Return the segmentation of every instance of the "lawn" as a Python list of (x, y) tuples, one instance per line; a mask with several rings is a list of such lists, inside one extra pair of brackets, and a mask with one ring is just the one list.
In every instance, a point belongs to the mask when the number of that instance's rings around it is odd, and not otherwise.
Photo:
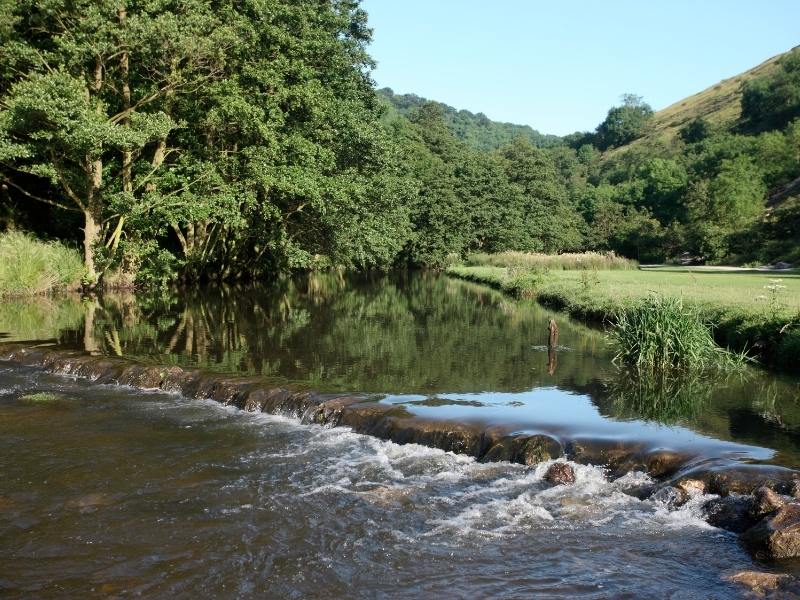
[(691, 302), (705, 305), (735, 307), (756, 313), (770, 312), (774, 309), (789, 316), (800, 311), (800, 273), (786, 273), (696, 271), (677, 268), (673, 269), (596, 271), (588, 274), (588, 279), (578, 271), (552, 271), (552, 279), (581, 291), (589, 286), (596, 293), (617, 301), (623, 301), (640, 298), (654, 292), (660, 295), (680, 297)]

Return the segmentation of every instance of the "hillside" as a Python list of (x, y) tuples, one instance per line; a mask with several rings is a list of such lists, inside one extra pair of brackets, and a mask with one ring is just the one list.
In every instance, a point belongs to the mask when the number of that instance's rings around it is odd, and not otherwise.
[(644, 136), (624, 146), (610, 150), (607, 154), (612, 156), (622, 151), (643, 146), (668, 145), (677, 137), (680, 129), (695, 119), (703, 118), (711, 125), (720, 129), (730, 129), (737, 126), (741, 113), (742, 84), (757, 77), (770, 74), (775, 71), (778, 61), (792, 50), (785, 53), (774, 56), (755, 67), (730, 78), (721, 81), (698, 93), (678, 101), (654, 113)]
[[(519, 137), (525, 138), (538, 147), (552, 147), (561, 144), (561, 138), (555, 135), (543, 134), (529, 126), (493, 121), (482, 113), (475, 113), (465, 110), (459, 110), (446, 104), (434, 101), (444, 112), (446, 123), (455, 136), (476, 149), (485, 151), (499, 148)], [(391, 88), (378, 89), (379, 96), (386, 100), (391, 112), (406, 116), (430, 100), (413, 94), (395, 94)]]

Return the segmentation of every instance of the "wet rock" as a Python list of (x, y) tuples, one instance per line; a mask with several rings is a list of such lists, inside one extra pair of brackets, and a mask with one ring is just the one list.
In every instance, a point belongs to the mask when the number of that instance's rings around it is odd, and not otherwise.
[(653, 493), (650, 499), (657, 501), (672, 507), (678, 507), (684, 504), (688, 498), (688, 494), (684, 491), (675, 487), (670, 486), (666, 486)]
[(768, 487), (761, 487), (754, 492), (752, 505), (750, 509), (751, 516), (757, 520), (779, 509), (785, 502), (782, 497)]
[(800, 480), (794, 479), (791, 483), (789, 487), (789, 492), (792, 497), (796, 499), (800, 499)]
[(111, 505), (114, 503), (114, 499), (110, 495), (102, 493), (92, 493), (73, 499), (67, 502), (66, 505), (71, 508), (75, 508), (81, 511), (87, 511)]
[(784, 505), (744, 532), (740, 538), (745, 545), (756, 557), (766, 559), (780, 559), (800, 557), (800, 504), (796, 503)]
[(760, 487), (767, 487), (776, 491), (788, 490), (797, 474), (795, 471), (781, 467), (761, 465), (738, 465), (734, 467), (728, 467), (707, 472), (696, 478), (706, 480), (708, 493), (724, 496), (731, 494), (751, 494)]
[(705, 493), (706, 485), (702, 480), (688, 478), (678, 481), (675, 485), (675, 487), (689, 495), (692, 495)]
[(800, 587), (796, 579), (790, 575), (752, 571), (741, 571), (724, 578), (727, 581), (738, 584), (750, 589), (753, 592), (761, 596), (768, 593), (779, 592), (790, 594), (794, 599), (800, 591)]
[(755, 521), (751, 514), (752, 498), (736, 494), (713, 499), (704, 504), (703, 509), (706, 519), (711, 525), (737, 533), (741, 533), (751, 527)]
[(563, 462), (556, 462), (549, 467), (544, 476), (544, 480), (554, 485), (571, 484), (575, 482), (575, 475), (574, 470), (571, 465)]
[(636, 498), (640, 500), (644, 500), (650, 498), (656, 490), (656, 485), (648, 483), (646, 484), (636, 485), (624, 488), (622, 492), (628, 495)]
[(661, 450), (648, 455), (646, 472), (653, 477), (660, 478), (669, 476), (676, 472), (687, 461), (687, 457), (683, 454), (665, 450)]

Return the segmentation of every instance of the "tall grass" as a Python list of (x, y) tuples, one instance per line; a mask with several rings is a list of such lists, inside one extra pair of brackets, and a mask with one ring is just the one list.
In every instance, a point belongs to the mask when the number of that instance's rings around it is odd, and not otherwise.
[(495, 254), (478, 253), (468, 256), (467, 264), (477, 266), (517, 267), (535, 269), (572, 270), (584, 270), (588, 269), (605, 270), (636, 269), (638, 265), (636, 261), (618, 256), (612, 252), (603, 253), (595, 252), (553, 254), (530, 253), (509, 251)]
[(80, 254), (58, 242), (46, 242), (17, 231), (0, 233), (0, 296), (35, 295), (58, 289), (77, 287), (84, 270)]
[(662, 373), (675, 369), (701, 369), (734, 366), (743, 362), (744, 356), (732, 353), (716, 344), (713, 338), (711, 325), (703, 321), (696, 307), (684, 305), (680, 298), (652, 296), (615, 312), (610, 336), (618, 345), (617, 361), (639, 370), (654, 373)]

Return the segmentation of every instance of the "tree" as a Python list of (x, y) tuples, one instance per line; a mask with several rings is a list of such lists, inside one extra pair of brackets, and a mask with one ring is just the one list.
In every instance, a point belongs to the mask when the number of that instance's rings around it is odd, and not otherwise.
[(781, 128), (795, 118), (800, 117), (800, 48), (795, 48), (779, 60), (777, 69), (773, 72), (748, 81), (743, 85), (741, 103), (742, 119), (747, 128), (753, 130), (774, 129)]
[(644, 102), (642, 97), (632, 94), (624, 94), (622, 98), (622, 105), (613, 107), (609, 110), (606, 118), (597, 128), (596, 132), (599, 149), (605, 149), (626, 144), (641, 136), (653, 114), (652, 108)]
[(688, 144), (698, 143), (711, 135), (711, 127), (707, 120), (701, 117), (697, 117), (688, 123), (679, 130), (679, 135), (684, 142)]
[[(107, 1), (56, 1), (45, 4), (29, 0), (15, 3), (4, 2), (2, 12), (12, 24), (2, 30), (4, 53), (0, 70), (3, 74), (0, 120), (0, 154), (7, 184), (26, 197), (83, 214), (83, 240), (87, 282), (95, 286), (101, 274), (95, 260), (96, 249), (105, 234), (108, 246), (116, 246), (124, 223), (124, 214), (106, 215), (109, 204), (124, 205), (145, 192), (148, 181), (163, 165), (166, 153), (164, 141), (177, 124), (161, 108), (173, 95), (196, 91), (214, 77), (219, 68), (219, 48), (226, 46), (233, 31), (219, 22), (210, 6), (198, 2), (187, 3), (179, 17), (168, 2), (156, 2), (150, 10), (129, 17), (125, 5)], [(30, 175), (41, 180), (31, 187), (45, 193), (31, 192)]]
[(299, 3), (283, 0), (237, 3), (200, 0), (140, 2), (0, 0), (2, 56), (0, 60), (0, 161), (3, 178), (15, 194), (83, 213), (85, 258), (89, 280), (96, 282), (105, 266), (118, 263), (133, 271), (181, 267), (188, 277), (236, 278), (307, 266), (323, 258), (342, 265), (387, 265), (408, 237), (408, 184), (398, 169), (395, 145), (379, 122), (381, 111), (369, 75), (372, 62), (365, 49), (370, 37), (365, 14), (355, 0)]
[(689, 239), (694, 249), (711, 261), (719, 261), (732, 253), (731, 236), (738, 231), (742, 231), (753, 225), (764, 209), (764, 197), (766, 189), (761, 178), (760, 172), (750, 159), (744, 156), (733, 159), (723, 160), (719, 173), (709, 181), (702, 180), (693, 184), (687, 192), (687, 201)]
[(544, 252), (558, 252), (580, 247), (582, 240), (580, 215), (571, 203), (565, 186), (563, 177), (558, 171), (551, 155), (545, 151), (534, 147), (524, 140), (518, 139), (498, 152), (509, 181), (517, 186), (521, 193), (521, 201), (513, 208), (517, 211), (519, 227), (515, 249)]

